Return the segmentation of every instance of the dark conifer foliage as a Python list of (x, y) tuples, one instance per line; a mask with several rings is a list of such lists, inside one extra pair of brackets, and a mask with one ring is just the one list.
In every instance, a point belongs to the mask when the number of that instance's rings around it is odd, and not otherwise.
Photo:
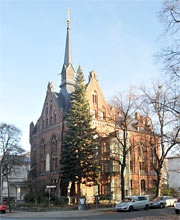
[(82, 70), (79, 65), (77, 73), (75, 84), (75, 90), (72, 95), (71, 102), (71, 106), (67, 115), (67, 125), (66, 123), (67, 128), (62, 146), (61, 161), (61, 173), (62, 181), (63, 185), (67, 187), (70, 181), (73, 186), (76, 181), (80, 187), (82, 181), (92, 182), (91, 181), (95, 182), (98, 174), (99, 169), (98, 162), (98, 148), (97, 135), (95, 129), (92, 129), (91, 126), (92, 117), (89, 110), (89, 104), (86, 98), (86, 88), (84, 82), (84, 78)]

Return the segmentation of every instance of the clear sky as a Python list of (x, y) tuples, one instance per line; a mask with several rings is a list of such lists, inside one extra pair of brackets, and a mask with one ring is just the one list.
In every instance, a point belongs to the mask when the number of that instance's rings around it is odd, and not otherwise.
[(22, 131), (22, 145), (26, 150), (30, 150), (29, 139), (29, 125), (31, 121), (36, 122), (40, 116), (45, 98), (48, 82), (53, 81), (56, 92), (59, 92), (60, 78), (60, 74), (64, 59), (66, 32), (67, 9), (70, 8), (70, 28), (71, 44), (73, 65), (76, 70), (80, 63), (87, 82), (89, 71), (94, 70), (96, 71), (101, 88), (107, 101), (119, 91), (127, 89), (131, 86), (139, 86), (143, 84), (150, 84), (152, 79), (158, 77), (160, 71), (153, 57), (160, 49), (162, 42), (158, 39), (162, 32), (162, 26), (158, 17), (158, 13), (163, 5), (161, 0), (66, 0), (0, 0), (0, 122), (12, 123)]

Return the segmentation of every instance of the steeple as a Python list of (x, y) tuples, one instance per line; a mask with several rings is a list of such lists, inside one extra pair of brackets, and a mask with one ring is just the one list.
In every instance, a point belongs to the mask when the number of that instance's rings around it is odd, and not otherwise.
[(67, 28), (66, 44), (65, 49), (65, 53), (64, 62), (61, 74), (61, 83), (60, 88), (61, 86), (61, 91), (59, 91), (65, 95), (66, 93), (71, 94), (74, 90), (75, 73), (74, 69), (72, 65), (72, 58), (71, 54), (70, 39), (70, 25), (69, 12), (69, 8), (68, 11)]
[(68, 12), (67, 27), (67, 35), (66, 40), (65, 55), (64, 64), (66, 67), (70, 64), (72, 64), (71, 50), (70, 43), (70, 30), (69, 23), (70, 25), (69, 14), (69, 10), (68, 8)]

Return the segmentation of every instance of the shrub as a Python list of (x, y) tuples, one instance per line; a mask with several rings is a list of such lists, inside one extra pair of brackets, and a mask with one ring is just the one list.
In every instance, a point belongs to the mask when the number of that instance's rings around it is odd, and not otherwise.
[[(44, 204), (44, 206), (47, 206), (49, 203), (49, 193), (40, 192), (38, 193), (29, 193), (24, 196), (24, 201), (27, 203), (33, 203), (40, 204)], [(55, 205), (63, 205), (67, 203), (67, 198), (65, 197), (60, 197), (60, 198), (56, 196), (52, 195), (50, 197), (50, 202)]]

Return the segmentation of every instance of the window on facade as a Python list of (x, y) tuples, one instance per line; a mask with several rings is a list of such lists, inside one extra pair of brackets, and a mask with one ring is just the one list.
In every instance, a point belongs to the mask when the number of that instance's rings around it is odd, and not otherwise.
[(98, 118), (97, 113), (97, 111), (95, 110), (93, 110), (93, 118), (95, 119), (96, 118), (97, 119)]
[(131, 178), (131, 191), (133, 188), (133, 180)]
[(50, 120), (50, 125), (52, 125), (53, 117), (51, 115)]
[(133, 173), (133, 161), (131, 159), (130, 164), (130, 169)]
[(100, 115), (101, 120), (105, 120), (106, 119), (105, 114), (105, 113), (106, 112), (102, 111), (101, 110)]
[(145, 191), (146, 190), (145, 185), (145, 180), (141, 180), (141, 191)]
[(52, 112), (53, 107), (51, 103), (50, 108), (50, 113), (52, 113)]
[(100, 116), (101, 120), (105, 120), (106, 119), (105, 108), (103, 105), (102, 110), (100, 113)]
[(46, 126), (48, 126), (48, 117), (46, 120)]
[(54, 110), (54, 122), (55, 124), (57, 119), (56, 116), (56, 112)]
[(103, 146), (103, 152), (106, 153), (107, 151), (107, 145), (104, 141)]
[(57, 140), (56, 135), (53, 135), (51, 141), (51, 150), (52, 154), (53, 152), (57, 152)]
[(55, 158), (55, 171), (57, 168), (57, 158)]
[(45, 144), (44, 140), (41, 140), (40, 145), (40, 150), (41, 154), (45, 154)]
[(92, 95), (92, 100), (94, 104), (97, 104), (98, 103), (98, 99), (97, 92), (95, 90)]
[(114, 161), (113, 162), (113, 172), (119, 172), (119, 166), (118, 162)]

